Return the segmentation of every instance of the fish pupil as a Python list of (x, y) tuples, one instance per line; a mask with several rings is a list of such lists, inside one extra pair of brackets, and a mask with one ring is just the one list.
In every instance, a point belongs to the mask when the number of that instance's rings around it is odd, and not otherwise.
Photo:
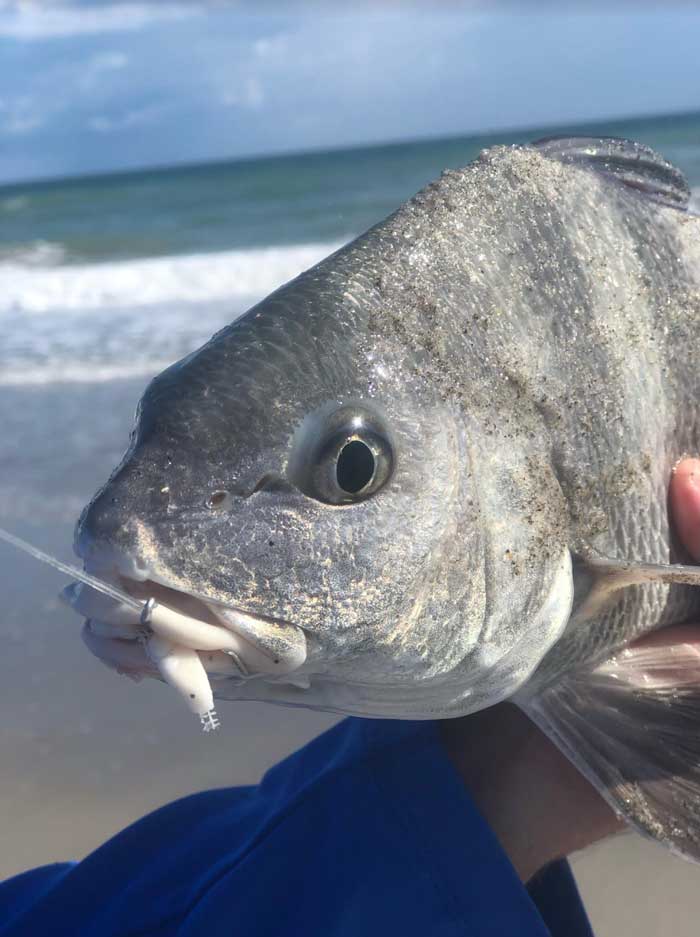
[(336, 468), (336, 476), (338, 485), (343, 491), (354, 494), (360, 492), (371, 482), (375, 472), (375, 459), (372, 451), (362, 440), (352, 440), (343, 447), (338, 457)]

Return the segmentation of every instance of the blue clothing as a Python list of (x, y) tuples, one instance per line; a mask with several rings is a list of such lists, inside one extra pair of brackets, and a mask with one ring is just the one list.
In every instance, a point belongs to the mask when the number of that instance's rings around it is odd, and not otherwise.
[(30, 871), (0, 884), (0, 937), (298, 937), (548, 937), (592, 937), (567, 863), (551, 865), (532, 887), (532, 895), (523, 887), (495, 837), (476, 810), (442, 746), (434, 724), (350, 719), (344, 721), (269, 771), (258, 787), (221, 789), (192, 795), (162, 808), (130, 826), (80, 862), (54, 865)]

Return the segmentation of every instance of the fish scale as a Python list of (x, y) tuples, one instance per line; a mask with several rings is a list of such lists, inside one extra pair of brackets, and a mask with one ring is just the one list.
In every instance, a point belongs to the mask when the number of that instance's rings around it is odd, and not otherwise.
[[(607, 538), (580, 537), (584, 549), (594, 547), (608, 557), (665, 563), (674, 561), (666, 508), (666, 491), (671, 468), (684, 453), (698, 451), (698, 424), (693, 403), (700, 388), (693, 366), (688, 367), (687, 338), (700, 327), (700, 305), (682, 301), (679, 305), (690, 314), (680, 329), (667, 319), (676, 294), (683, 296), (694, 271), (700, 274), (700, 261), (695, 262), (693, 242), (698, 237), (697, 224), (679, 225), (663, 219), (660, 224), (654, 216), (660, 214), (678, 215), (672, 209), (662, 210), (620, 192), (634, 204), (623, 213), (626, 223), (622, 233), (597, 243), (606, 257), (614, 257), (621, 242), (638, 256), (639, 266), (629, 287), (626, 302), (614, 311), (624, 339), (625, 322), (631, 320), (633, 329), (647, 333), (621, 346), (621, 354), (632, 363), (632, 383), (618, 411), (618, 420), (626, 423), (625, 439), (619, 442), (627, 464), (631, 466), (629, 479), (604, 491)], [(685, 586), (656, 584), (633, 588), (622, 594), (618, 605), (601, 618), (565, 637), (543, 662), (539, 676), (560, 672), (564, 663), (593, 662), (655, 627), (692, 618), (700, 613), (697, 591)], [(577, 468), (581, 461), (574, 444), (564, 443), (572, 447), (569, 488), (581, 483)], [(644, 225), (637, 219), (647, 214), (656, 226), (653, 249), (644, 243)], [(635, 424), (630, 424), (634, 396), (642, 403)], [(607, 315), (601, 325), (594, 325), (594, 336), (609, 328)], [(575, 420), (568, 420), (567, 429), (574, 433), (578, 411), (574, 411)], [(595, 415), (595, 399), (588, 404), (589, 413)], [(591, 308), (607, 312), (602, 301)], [(647, 471), (652, 473), (649, 485), (644, 482)], [(608, 277), (615, 278), (615, 270), (608, 267)], [(678, 259), (690, 255), (684, 266)], [(661, 373), (672, 366), (675, 373)], [(579, 329), (578, 340), (586, 333)]]

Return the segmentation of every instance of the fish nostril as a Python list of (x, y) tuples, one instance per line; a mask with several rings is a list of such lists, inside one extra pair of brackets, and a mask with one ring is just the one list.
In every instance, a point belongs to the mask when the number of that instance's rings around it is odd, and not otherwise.
[(216, 490), (208, 498), (206, 502), (207, 508), (211, 510), (224, 510), (230, 506), (232, 500), (230, 492), (223, 490)]

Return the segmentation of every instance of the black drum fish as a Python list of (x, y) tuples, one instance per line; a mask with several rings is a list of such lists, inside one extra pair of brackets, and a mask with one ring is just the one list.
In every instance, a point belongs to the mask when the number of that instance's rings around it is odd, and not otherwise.
[(463, 170), (446, 172), (386, 220), (279, 290), (151, 382), (140, 403), (133, 438), (124, 459), (82, 515), (75, 544), (88, 572), (145, 603), (145, 613), (83, 585), (71, 587), (67, 598), (86, 619), (85, 640), (98, 656), (124, 672), (157, 674), (176, 686), (201, 716), (218, 699), (253, 699), (376, 717), (433, 719), (464, 715), (509, 698), (524, 708), (629, 820), (680, 852), (700, 858), (700, 688), (631, 679), (622, 650), (635, 638), (667, 624), (698, 620), (700, 572), (684, 562), (669, 529), (665, 493), (674, 462), (700, 447), (700, 369), (695, 351), (700, 327), (700, 219), (687, 212), (689, 189), (680, 171), (642, 144), (607, 138), (568, 138), (488, 150)]

